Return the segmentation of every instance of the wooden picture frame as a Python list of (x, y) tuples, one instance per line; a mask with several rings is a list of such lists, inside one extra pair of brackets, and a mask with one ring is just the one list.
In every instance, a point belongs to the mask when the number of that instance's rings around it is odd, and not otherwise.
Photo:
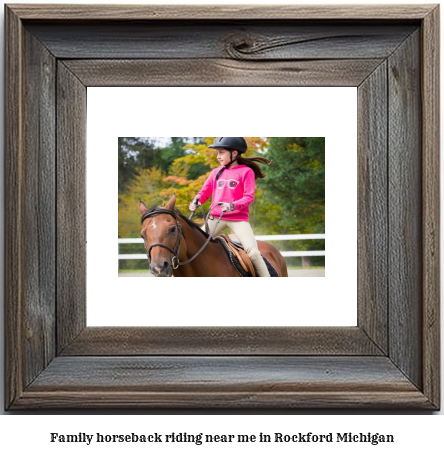
[[(440, 404), (439, 304), (439, 9), (438, 5), (272, 6), (138, 6), (38, 5), (6, 5), (6, 332), (6, 409), (63, 408), (383, 408), (439, 410)], [(85, 191), (86, 86), (120, 86), (125, 85), (201, 85), (358, 86), (358, 327), (270, 328), (243, 327), (197, 328), (98, 328), (86, 326)], [(333, 298), (332, 305), (340, 305), (340, 297)]]

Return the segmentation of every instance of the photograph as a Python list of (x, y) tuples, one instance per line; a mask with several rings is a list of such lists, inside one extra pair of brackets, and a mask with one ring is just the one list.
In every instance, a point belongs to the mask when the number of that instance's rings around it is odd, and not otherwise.
[(118, 137), (119, 277), (325, 277), (325, 137)]

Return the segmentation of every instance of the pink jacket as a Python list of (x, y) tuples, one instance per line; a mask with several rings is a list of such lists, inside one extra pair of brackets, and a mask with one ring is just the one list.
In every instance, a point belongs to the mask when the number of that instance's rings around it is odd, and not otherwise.
[[(246, 165), (239, 165), (225, 170), (216, 182), (216, 175), (222, 167), (213, 170), (198, 194), (200, 198), (200, 203), (203, 204), (212, 196), (212, 207), (220, 202), (234, 203), (235, 209), (225, 214), (221, 219), (235, 221), (249, 221), (249, 206), (254, 201), (255, 187), (255, 178), (254, 171)], [(221, 210), (218, 205), (211, 210), (211, 215), (218, 218), (221, 214)]]

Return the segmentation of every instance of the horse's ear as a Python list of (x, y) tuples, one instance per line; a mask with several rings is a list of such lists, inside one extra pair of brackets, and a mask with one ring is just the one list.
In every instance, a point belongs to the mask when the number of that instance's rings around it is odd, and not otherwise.
[(141, 214), (144, 215), (148, 209), (147, 208), (145, 204), (141, 201), (140, 200), (138, 208)]
[(177, 195), (173, 194), (169, 201), (166, 205), (165, 207), (171, 211), (174, 211), (175, 206), (176, 202), (176, 196)]

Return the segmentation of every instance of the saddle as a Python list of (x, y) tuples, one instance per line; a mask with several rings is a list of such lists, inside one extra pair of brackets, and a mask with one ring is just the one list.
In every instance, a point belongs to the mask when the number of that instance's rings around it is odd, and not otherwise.
[(252, 263), (250, 259), (244, 250), (241, 244), (235, 241), (225, 234), (221, 234), (214, 238), (214, 239), (218, 240), (223, 243), (236, 258), (239, 262), (243, 270), (252, 277), (256, 277), (256, 272)]

